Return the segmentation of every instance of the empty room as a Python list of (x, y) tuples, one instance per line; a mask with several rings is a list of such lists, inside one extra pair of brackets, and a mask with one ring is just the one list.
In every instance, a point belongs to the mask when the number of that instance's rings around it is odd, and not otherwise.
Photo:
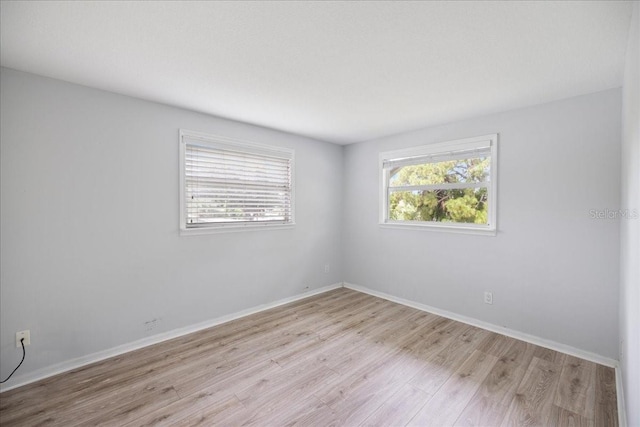
[(640, 426), (640, 1), (14, 1), (0, 0), (0, 426)]

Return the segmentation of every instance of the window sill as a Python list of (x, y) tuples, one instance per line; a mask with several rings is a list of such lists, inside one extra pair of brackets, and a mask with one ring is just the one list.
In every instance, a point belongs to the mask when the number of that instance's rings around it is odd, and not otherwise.
[(214, 234), (234, 232), (243, 232), (275, 230), (291, 229), (295, 227), (295, 223), (290, 224), (258, 225), (233, 225), (212, 227), (192, 228), (188, 229), (180, 228), (180, 236), (204, 235), (209, 234)]
[(398, 223), (382, 222), (378, 224), (382, 228), (429, 231), (442, 232), (460, 234), (466, 234), (490, 236), (497, 236), (497, 230), (495, 229), (472, 227), (466, 227), (457, 225), (453, 226), (428, 224), (408, 223)]

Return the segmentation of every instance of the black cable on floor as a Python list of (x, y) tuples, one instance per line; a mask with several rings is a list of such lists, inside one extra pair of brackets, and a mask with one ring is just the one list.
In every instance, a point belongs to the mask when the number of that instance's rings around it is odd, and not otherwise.
[(22, 359), (18, 365), (5, 380), (1, 381), (0, 382), (0, 383), (4, 383), (10, 379), (11, 377), (17, 370), (22, 364), (24, 361), (26, 356), (26, 352), (24, 344), (24, 338), (21, 338), (20, 342), (22, 346), (23, 352), (23, 354)]

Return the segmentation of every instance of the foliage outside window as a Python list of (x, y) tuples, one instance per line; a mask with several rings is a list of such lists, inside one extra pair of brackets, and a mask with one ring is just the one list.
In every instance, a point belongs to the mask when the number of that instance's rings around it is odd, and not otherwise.
[(409, 225), (445, 229), (459, 231), (496, 232), (496, 222), (497, 134), (473, 138), (383, 153), (380, 154), (382, 182), (381, 197), (381, 223), (388, 225)]
[(293, 213), (293, 151), (285, 149), (239, 141), (226, 138), (201, 134), (183, 130), (180, 134), (181, 182), (181, 232), (198, 233), (226, 230), (237, 230), (260, 227), (286, 226), (294, 224)]

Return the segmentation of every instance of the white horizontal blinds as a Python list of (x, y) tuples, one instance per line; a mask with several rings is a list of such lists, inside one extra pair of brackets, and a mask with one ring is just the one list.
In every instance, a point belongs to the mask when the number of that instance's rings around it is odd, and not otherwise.
[(490, 157), (491, 153), (491, 148), (488, 142), (484, 146), (480, 146), (475, 148), (471, 148), (426, 154), (408, 157), (401, 157), (393, 159), (386, 159), (382, 162), (385, 169), (392, 169), (400, 167), (441, 162), (455, 160), (478, 158)]
[(286, 224), (292, 222), (291, 154), (278, 152), (268, 153), (265, 149), (235, 148), (225, 144), (207, 145), (185, 142), (185, 192), (186, 228), (192, 228), (215, 225), (233, 225)]

